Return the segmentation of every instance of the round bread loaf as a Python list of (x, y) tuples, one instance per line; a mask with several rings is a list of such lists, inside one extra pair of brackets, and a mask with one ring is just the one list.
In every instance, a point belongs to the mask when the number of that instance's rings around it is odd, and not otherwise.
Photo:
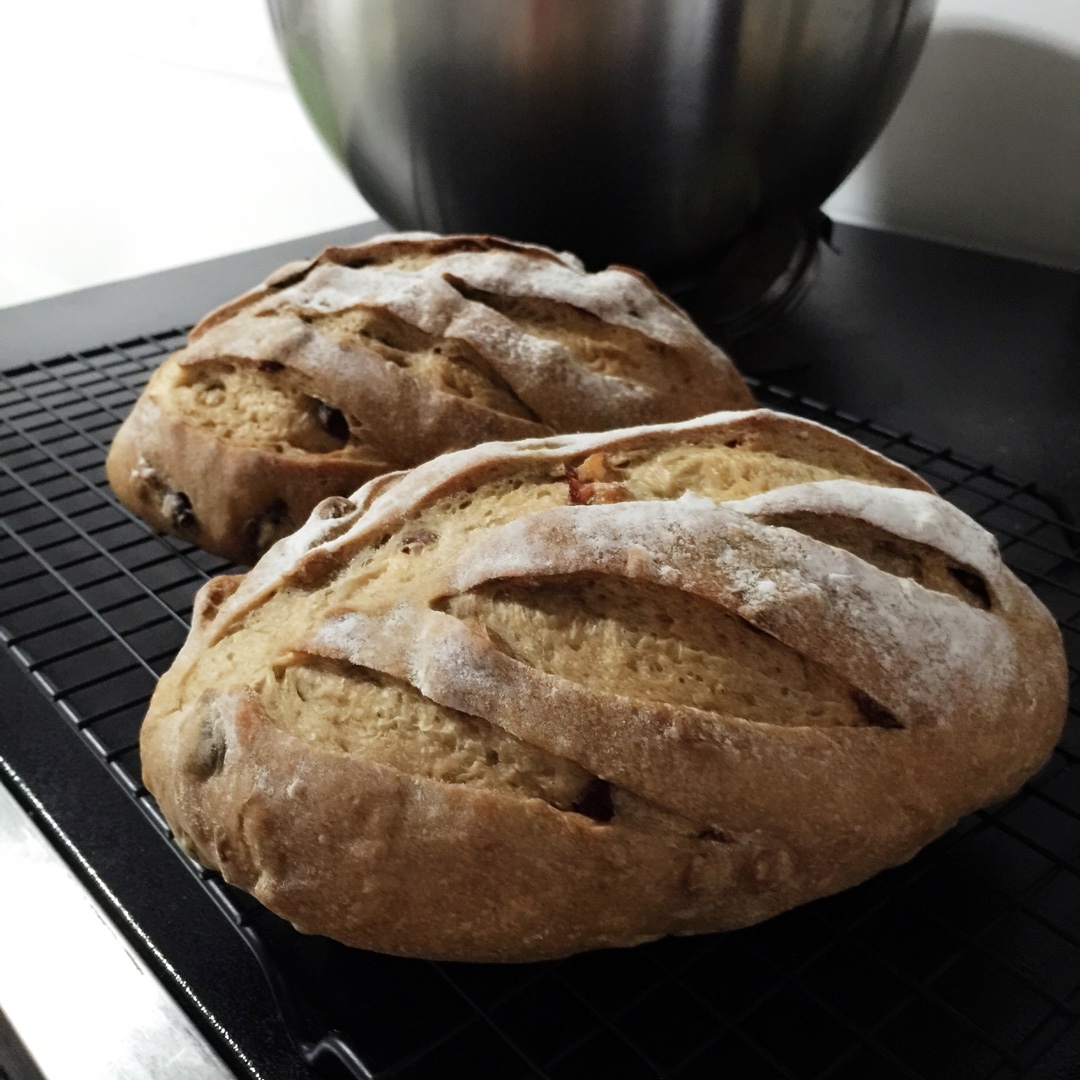
[(248, 575), (214, 579), (200, 592), (190, 638), (155, 692), (141, 738), (145, 780), (184, 849), (303, 930), (389, 953), (450, 959), (527, 960), (654, 938), (745, 926), (904, 861), (964, 814), (1010, 793), (1049, 755), (1065, 718), (1066, 674), (1059, 630), (1044, 606), (1002, 565), (994, 538), (905, 469), (825, 428), (763, 410), (653, 427), (483, 445), (371, 482), (352, 497), (327, 499), (297, 533), (280, 541)]
[(416, 465), (440, 453), (484, 442), (681, 419), (718, 409), (749, 407), (753, 397), (727, 357), (642, 275), (619, 267), (589, 275), (572, 256), (488, 237), (397, 234), (350, 247), (330, 248), (313, 261), (285, 266), (263, 285), (211, 314), (193, 329), (187, 346), (159, 367), (114, 439), (107, 462), (108, 479), (122, 502), (149, 523), (235, 561), (251, 563), (275, 540), (298, 527), (317, 503), (332, 494), (347, 495), (375, 475)]

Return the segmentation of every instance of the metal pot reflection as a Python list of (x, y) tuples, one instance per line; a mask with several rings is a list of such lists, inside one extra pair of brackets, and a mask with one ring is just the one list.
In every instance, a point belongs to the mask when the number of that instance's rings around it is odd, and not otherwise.
[(269, 0), (275, 29), (299, 95), (319, 131), (374, 209), (394, 227), (449, 232), (490, 232), (573, 250), (590, 265), (626, 262), (667, 278), (702, 265), (761, 216), (804, 213), (822, 204), (872, 144), (902, 94), (924, 43), (936, 0)]

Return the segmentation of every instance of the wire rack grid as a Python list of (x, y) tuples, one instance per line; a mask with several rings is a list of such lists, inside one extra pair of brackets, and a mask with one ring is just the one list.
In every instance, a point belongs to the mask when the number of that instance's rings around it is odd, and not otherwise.
[[(908, 465), (997, 535), (1006, 559), (1059, 619), (1069, 655), (1073, 705), (1063, 740), (1043, 770), (1012, 800), (966, 819), (909, 863), (859, 887), (739, 933), (663, 941), (636, 949), (595, 953), (552, 963), (512, 966), (437, 964), (376, 956), (303, 936), (178, 853), (259, 958), (301, 1054), (317, 1073), (405, 1080), (447, 1073), (570, 1080), (598, 1074), (677, 1080), (710, 1077), (799, 1080), (1010, 1080), (1080, 1075), (1080, 616), (1080, 536), (1052, 501), (983, 467), (776, 387), (754, 386), (762, 403), (828, 424)], [(186, 636), (194, 591), (210, 576), (232, 567), (181, 541), (157, 535), (116, 503), (102, 468), (109, 441), (155, 365), (185, 339), (181, 329), (24, 366), (0, 376), (0, 641), (55, 706), (54, 721), (73, 726), (170, 843), (168, 829), (140, 780), (138, 729), (151, 691)]]

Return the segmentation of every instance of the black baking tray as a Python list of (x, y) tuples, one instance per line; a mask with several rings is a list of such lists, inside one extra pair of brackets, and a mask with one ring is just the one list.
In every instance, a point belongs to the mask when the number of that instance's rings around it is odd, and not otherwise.
[[(55, 827), (66, 855), (239, 1075), (413, 1078), (442, 1076), (680, 1078), (863, 1080), (1060, 1080), (1080, 1076), (1080, 577), (1080, 535), (1056, 502), (983, 466), (778, 388), (754, 384), (761, 403), (828, 424), (915, 469), (949, 499), (996, 533), (1007, 561), (1060, 619), (1069, 657), (1073, 703), (1063, 740), (1042, 771), (1008, 802), (967, 818), (911, 861), (837, 897), (818, 901), (748, 930), (588, 954), (558, 962), (502, 966), (435, 963), (388, 958), (304, 936), (181, 855), (140, 779), (137, 732), (149, 695), (185, 637), (194, 590), (229, 565), (180, 541), (157, 535), (118, 504), (105, 481), (103, 462), (110, 439), (153, 368), (185, 339), (177, 329), (25, 366), (0, 375), (0, 640), (22, 675), (9, 696), (44, 695), (50, 704), (34, 716), (41, 742), (72, 734), (107, 771), (111, 783), (138, 812), (115, 814), (117, 851), (135, 850), (136, 818), (153, 826), (140, 858), (182, 870), (194, 891), (184, 904), (163, 870), (138, 882), (147, 920), (136, 917), (108, 886), (108, 874)], [(44, 825), (56, 824), (34, 786), (0, 755), (0, 774)], [(199, 923), (188, 935), (145, 929), (163, 907), (172, 923)], [(0, 710), (0, 727), (27, 714), (23, 708)], [(215, 942), (215, 965), (199, 954), (200, 941)], [(47, 777), (40, 787), (67, 791)], [(245, 969), (234, 950), (255, 961)]]

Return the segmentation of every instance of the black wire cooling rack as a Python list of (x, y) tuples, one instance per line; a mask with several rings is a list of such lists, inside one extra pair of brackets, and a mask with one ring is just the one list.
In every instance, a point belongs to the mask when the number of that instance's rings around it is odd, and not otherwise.
[[(846, 893), (811, 904), (747, 931), (582, 955), (561, 962), (508, 966), (439, 964), (382, 957), (302, 936), (206, 871), (188, 865), (260, 960), (300, 1051), (316, 1072), (405, 1080), (449, 1075), (566, 1079), (589, 1077), (754, 1080), (1063, 1080), (1080, 1075), (1080, 731), (1076, 707), (1080, 640), (1080, 536), (1054, 503), (984, 467), (779, 389), (757, 386), (762, 403), (826, 423), (910, 466), (997, 535), (1007, 560), (1059, 618), (1069, 654), (1074, 703), (1064, 739), (1045, 768), (1010, 801), (967, 819), (909, 863)], [(55, 705), (55, 721), (75, 728), (171, 844), (165, 824), (140, 782), (137, 731), (152, 688), (184, 639), (195, 589), (227, 564), (184, 543), (155, 534), (116, 503), (102, 467), (109, 440), (154, 366), (185, 339), (178, 330), (34, 364), (0, 375), (0, 640)]]

